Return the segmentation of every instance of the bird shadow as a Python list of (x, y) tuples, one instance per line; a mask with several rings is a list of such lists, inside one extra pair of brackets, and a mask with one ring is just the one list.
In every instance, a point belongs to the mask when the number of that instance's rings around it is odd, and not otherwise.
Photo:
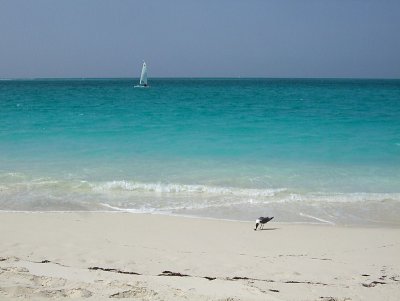
[(281, 228), (265, 228), (257, 230), (258, 231), (269, 231), (278, 230)]

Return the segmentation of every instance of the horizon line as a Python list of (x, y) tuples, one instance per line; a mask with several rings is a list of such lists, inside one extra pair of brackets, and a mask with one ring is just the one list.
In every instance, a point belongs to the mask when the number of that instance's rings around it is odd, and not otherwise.
[[(164, 79), (272, 79), (314, 79), (325, 80), (323, 79), (332, 80), (369, 80), (399, 80), (400, 77), (395, 78), (389, 77), (254, 77), (250, 76), (242, 77), (243, 76), (227, 77), (218, 76), (216, 77), (197, 77), (193, 76), (181, 77), (182, 76), (176, 77), (163, 76), (159, 77), (153, 77), (148, 80), (155, 79), (153, 80)], [(0, 81), (15, 80), (101, 80), (114, 79), (135, 80), (141, 77), (0, 77)]]

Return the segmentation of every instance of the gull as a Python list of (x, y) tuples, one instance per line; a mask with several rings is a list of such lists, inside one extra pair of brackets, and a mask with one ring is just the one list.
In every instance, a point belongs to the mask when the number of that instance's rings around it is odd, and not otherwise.
[(253, 230), (257, 230), (257, 229), (259, 225), (260, 224), (261, 224), (260, 226), (260, 230), (263, 229), (264, 225), (265, 224), (273, 219), (275, 217), (259, 217), (256, 221), (255, 229)]

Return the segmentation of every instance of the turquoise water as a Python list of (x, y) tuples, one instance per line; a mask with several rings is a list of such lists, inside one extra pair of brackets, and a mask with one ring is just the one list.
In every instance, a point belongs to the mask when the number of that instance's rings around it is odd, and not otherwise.
[(305, 222), (400, 224), (400, 80), (259, 79), (152, 79), (150, 89), (133, 89), (135, 81), (124, 79), (82, 80), (0, 80), (0, 210), (119, 210), (137, 212), (151, 212), (246, 220), (252, 220), (260, 215), (275, 215), (278, 221)]

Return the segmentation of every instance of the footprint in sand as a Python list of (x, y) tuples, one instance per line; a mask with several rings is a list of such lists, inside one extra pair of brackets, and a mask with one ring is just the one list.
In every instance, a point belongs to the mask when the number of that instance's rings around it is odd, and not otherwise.
[(34, 275), (31, 277), (31, 281), (37, 286), (46, 287), (60, 287), (65, 285), (66, 284), (66, 280), (62, 278), (54, 278), (43, 276), (38, 276)]
[(115, 294), (110, 295), (110, 298), (139, 298), (142, 300), (147, 300), (152, 299), (158, 294), (155, 291), (147, 289), (143, 287), (137, 287), (130, 290), (115, 293)]
[(75, 288), (77, 289), (70, 289), (50, 290), (44, 290), (39, 292), (38, 294), (40, 297), (53, 298), (63, 298), (67, 297), (72, 298), (88, 298), (92, 296), (92, 292), (88, 290), (80, 288)]
[(18, 286), (15, 286), (11, 287), (5, 287), (0, 289), (0, 295), (11, 296), (9, 297), (25, 298), (27, 299), (33, 295), (37, 291), (34, 288)]
[(0, 268), (0, 270), (8, 272), (19, 273), (27, 273), (30, 271), (26, 268), (22, 267), (6, 267), (4, 268)]

